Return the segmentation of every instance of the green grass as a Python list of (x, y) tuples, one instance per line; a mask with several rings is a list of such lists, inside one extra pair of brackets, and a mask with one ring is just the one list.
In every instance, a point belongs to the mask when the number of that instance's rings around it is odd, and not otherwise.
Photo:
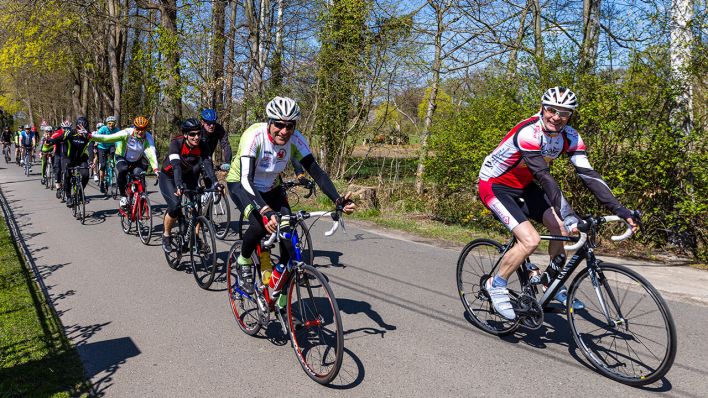
[(89, 388), (84, 379), (82, 366), (78, 355), (62, 332), (61, 325), (48, 306), (41, 292), (33, 281), (30, 273), (24, 265), (6, 226), (4, 219), (0, 219), (0, 397), (63, 397), (86, 396)]

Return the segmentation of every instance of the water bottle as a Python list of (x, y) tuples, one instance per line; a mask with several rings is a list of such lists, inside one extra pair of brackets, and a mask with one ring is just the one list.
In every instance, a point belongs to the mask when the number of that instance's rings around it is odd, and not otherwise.
[(272, 277), (273, 269), (269, 251), (263, 248), (260, 252), (259, 257), (261, 268), (262, 281), (264, 285), (269, 285)]
[(538, 266), (530, 262), (528, 262), (525, 264), (529, 279), (530, 284), (535, 285), (540, 284), (542, 280), (542, 274)]
[(271, 277), (269, 285), (274, 292), (275, 293), (281, 290), (280, 281), (285, 271), (285, 265), (278, 263), (274, 268)]
[(542, 283), (547, 286), (554, 280), (562, 268), (565, 264), (566, 258), (565, 254), (561, 253), (554, 257), (544, 272), (542, 278)]

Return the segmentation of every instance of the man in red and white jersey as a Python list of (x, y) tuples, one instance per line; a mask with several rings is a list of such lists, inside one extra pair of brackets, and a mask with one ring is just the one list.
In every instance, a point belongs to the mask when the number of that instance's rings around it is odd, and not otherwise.
[[(550, 164), (563, 153), (568, 155), (576, 171), (584, 183), (608, 209), (628, 222), (636, 232), (637, 227), (632, 218), (632, 212), (620, 204), (600, 175), (589, 163), (584, 142), (576, 130), (567, 125), (577, 106), (577, 98), (571, 90), (563, 87), (553, 87), (543, 94), (539, 113), (520, 123), (511, 130), (493, 152), (485, 158), (479, 176), (479, 193), (483, 202), (516, 237), (517, 243), (502, 258), (497, 275), (487, 280), (486, 287), (496, 311), (507, 319), (516, 319), (506, 286), (507, 280), (528, 256), (532, 254), (540, 243), (540, 236), (528, 219), (532, 219), (543, 223), (554, 235), (569, 235), (569, 229), (580, 220), (563, 196), (559, 186), (550, 173)], [(563, 241), (549, 241), (549, 253), (552, 258), (563, 252)], [(564, 286), (555, 298), (566, 305), (567, 291)], [(580, 301), (574, 301), (573, 305), (576, 309), (584, 307)]]

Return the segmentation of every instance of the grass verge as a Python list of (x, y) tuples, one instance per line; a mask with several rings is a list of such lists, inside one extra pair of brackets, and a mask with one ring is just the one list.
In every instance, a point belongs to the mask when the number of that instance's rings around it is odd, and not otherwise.
[(88, 396), (89, 386), (84, 380), (83, 369), (79, 356), (62, 332), (61, 324), (49, 307), (43, 295), (33, 280), (29, 270), (24, 264), (7, 227), (4, 219), (0, 217), (0, 397), (65, 397)]

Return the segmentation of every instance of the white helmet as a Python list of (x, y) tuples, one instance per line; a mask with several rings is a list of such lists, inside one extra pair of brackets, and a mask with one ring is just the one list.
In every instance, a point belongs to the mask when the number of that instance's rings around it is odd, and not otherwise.
[(42, 128), (43, 131), (46, 131), (51, 132), (52, 130), (52, 126), (48, 125), (44, 125)]
[(104, 126), (104, 124), (100, 122), (96, 124), (96, 130), (97, 130)]
[(274, 120), (295, 121), (299, 119), (300, 115), (300, 109), (296, 102), (292, 99), (287, 97), (274, 97), (266, 106), (266, 113), (268, 118)]
[(105, 121), (107, 123), (113, 122), (114, 124), (116, 121), (116, 117), (114, 116), (108, 116)]
[(542, 97), (542, 105), (556, 106), (570, 109), (574, 110), (578, 105), (576, 96), (571, 90), (564, 87), (557, 86), (547, 90)]

